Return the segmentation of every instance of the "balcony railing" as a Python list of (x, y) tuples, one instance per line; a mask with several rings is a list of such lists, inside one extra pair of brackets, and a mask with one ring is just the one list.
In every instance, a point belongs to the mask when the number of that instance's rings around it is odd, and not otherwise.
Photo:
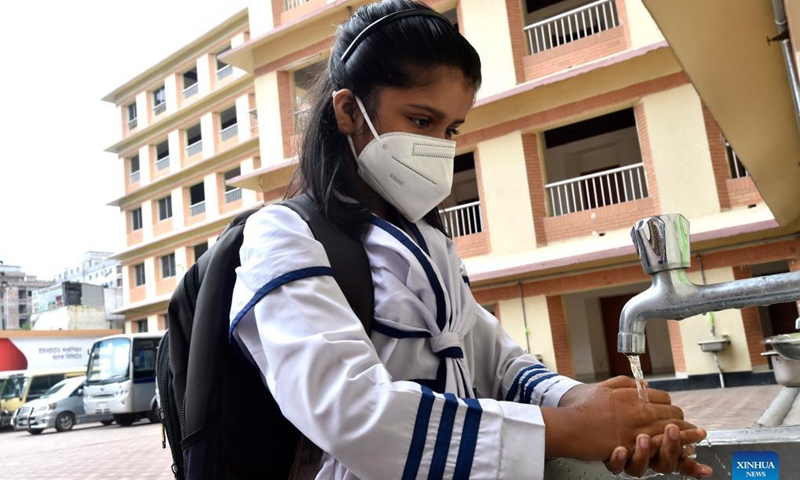
[(199, 153), (202, 151), (202, 140), (200, 140), (186, 147), (186, 153), (187, 157), (190, 157)]
[(645, 198), (649, 195), (643, 163), (639, 163), (597, 173), (548, 184), (545, 187), (551, 203), (551, 216), (558, 216)]
[(166, 102), (162, 102), (154, 106), (153, 109), (154, 115), (158, 115), (162, 113), (166, 110)]
[(186, 99), (198, 93), (198, 83), (195, 83), (185, 88), (184, 89), (182, 93), (183, 98)]
[(221, 68), (216, 71), (217, 81), (221, 80), (231, 75), (233, 69), (232, 65), (228, 64)]
[(482, 219), (480, 209), (480, 201), (470, 203), (466, 204), (444, 209), (439, 211), (444, 225), (445, 231), (453, 237), (465, 236), (482, 232)]
[(750, 176), (747, 170), (738, 158), (737, 154), (732, 148), (730, 144), (726, 140), (725, 146), (729, 162), (729, 165), (731, 173), (731, 178), (736, 179)]
[(220, 138), (222, 142), (226, 141), (235, 137), (238, 135), (238, 124), (234, 124), (227, 127), (220, 132)]
[(619, 26), (620, 22), (614, 0), (600, 0), (530, 25), (524, 28), (527, 35), (529, 48), (531, 54), (539, 53)]
[(201, 214), (205, 212), (205, 201), (201, 201), (190, 206), (190, 216), (195, 216)]
[(231, 190), (225, 192), (225, 203), (231, 203), (235, 201), (239, 200), (242, 198), (242, 194), (241, 189), (237, 187)]
[(134, 183), (139, 182), (140, 178), (140, 171), (138, 170), (134, 172), (130, 172), (129, 183), (133, 184)]
[(138, 125), (138, 123), (137, 118), (133, 118), (128, 121), (128, 129), (131, 130), (135, 129)]
[(169, 167), (170, 163), (170, 159), (169, 155), (166, 156), (162, 158), (161, 158), (156, 161), (156, 170), (159, 171), (163, 170)]
[(284, 0), (284, 3), (285, 11), (287, 11), (297, 7), (305, 3), (309, 0)]

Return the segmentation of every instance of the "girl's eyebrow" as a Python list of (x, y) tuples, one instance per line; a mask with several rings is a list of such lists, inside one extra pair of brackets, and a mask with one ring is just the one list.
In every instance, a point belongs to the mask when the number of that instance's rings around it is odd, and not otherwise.
[[(432, 115), (437, 118), (444, 118), (446, 117), (445, 113), (433, 107), (428, 105), (418, 104), (412, 104), (409, 106), (413, 107), (428, 111)], [(466, 121), (463, 119), (458, 119), (451, 123), (456, 124), (462, 124)]]

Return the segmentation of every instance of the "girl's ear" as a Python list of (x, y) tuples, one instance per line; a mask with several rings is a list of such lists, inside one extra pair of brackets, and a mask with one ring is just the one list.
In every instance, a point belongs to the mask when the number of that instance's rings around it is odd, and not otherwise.
[(364, 120), (362, 115), (355, 100), (354, 94), (348, 89), (344, 89), (333, 92), (333, 106), (338, 128), (340, 132), (346, 135), (355, 135), (359, 133), (363, 127)]

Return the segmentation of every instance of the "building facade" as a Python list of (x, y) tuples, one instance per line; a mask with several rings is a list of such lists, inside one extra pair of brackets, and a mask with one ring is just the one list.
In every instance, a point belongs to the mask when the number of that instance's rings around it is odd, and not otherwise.
[[(476, 299), (495, 314), (518, 343), (562, 374), (590, 381), (630, 372), (627, 360), (615, 351), (620, 310), (626, 301), (649, 286), (630, 241), (629, 228), (639, 219), (663, 213), (681, 213), (691, 221), (693, 261), (689, 276), (696, 283), (710, 283), (800, 270), (800, 239), (775, 219), (709, 111), (705, 107), (640, 0), (440, 0), (427, 3), (447, 16), (482, 55), (483, 84), (458, 141), (453, 193), (442, 206), (445, 223), (467, 265)], [(178, 272), (192, 262), (194, 245), (205, 244), (239, 208), (280, 199), (296, 165), (295, 140), (302, 122), (305, 91), (328, 59), (335, 27), (364, 2), (345, 0), (252, 1), (247, 13), (144, 73), (109, 96), (120, 108), (124, 139), (112, 148), (125, 164), (125, 195), (116, 201), (125, 216), (130, 247), (122, 254), (127, 325), (146, 318), (149, 328), (163, 328), (162, 317), (175, 276), (164, 278), (163, 256), (175, 255)], [(701, 351), (697, 342), (709, 339), (709, 322), (732, 342), (718, 357), (723, 371), (736, 378), (769, 369), (761, 339), (791, 329), (798, 314), (796, 303), (761, 308), (730, 310), (677, 322), (650, 322), (644, 370), (650, 376), (717, 378), (713, 355)], [(238, 139), (230, 154), (204, 142), (217, 132), (219, 113), (236, 96), (237, 114), (257, 109), (258, 116), (246, 115), (254, 134)], [(219, 101), (184, 107), (178, 86), (184, 71), (193, 65), (204, 72), (206, 94)], [(216, 61), (235, 66), (236, 75), (228, 87), (217, 86), (208, 63), (229, 39), (232, 50)], [(202, 220), (193, 220), (193, 190), (201, 181), (210, 214)], [(183, 148), (198, 124), (203, 142), (201, 161), (192, 162)], [(168, 228), (159, 224), (159, 198), (170, 195), (177, 215)], [(155, 91), (166, 86), (164, 119), (154, 116)], [(242, 202), (226, 209), (226, 190), (241, 188)], [(166, 152), (172, 165), (167, 175), (157, 169)]]
[(52, 285), (52, 281), (40, 280), (35, 276), (25, 274), (20, 266), (6, 265), (0, 261), (0, 330), (12, 330), (30, 328), (30, 318), (33, 311), (33, 291)]
[(165, 329), (166, 304), (180, 277), (238, 211), (260, 204), (262, 195), (227, 186), (225, 181), (260, 168), (253, 82), (251, 75), (218, 59), (219, 54), (249, 41), (248, 10), (242, 10), (170, 56), (107, 95), (104, 99), (117, 105), (123, 138), (107, 150), (119, 155), (121, 169), (119, 177), (121, 196), (111, 203), (119, 207), (127, 239), (127, 248), (115, 256), (121, 263), (124, 306), (117, 312), (125, 316), (125, 330), (136, 332)]
[(101, 286), (111, 288), (122, 288), (122, 280), (121, 265), (119, 261), (111, 259), (112, 252), (85, 251), (81, 261), (65, 268), (60, 272), (56, 274), (54, 279), (56, 283), (67, 282), (75, 282)]

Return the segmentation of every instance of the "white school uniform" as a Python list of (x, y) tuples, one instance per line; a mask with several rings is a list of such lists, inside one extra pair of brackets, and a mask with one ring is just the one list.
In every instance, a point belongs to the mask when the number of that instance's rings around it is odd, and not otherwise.
[(251, 216), (246, 224), (231, 313), (231, 338), (249, 352), (286, 418), (325, 452), (317, 479), (343, 480), (436, 479), (542, 479), (544, 466), (544, 424), (539, 406), (555, 407), (563, 394), (578, 383), (551, 372), (515, 344), (494, 317), (476, 303), (453, 242), (424, 222), (406, 225), (408, 233), (375, 216), (364, 239), (375, 289), (374, 330), (369, 338), (334, 280), (324, 249), (298, 215), (284, 206), (272, 205)]

